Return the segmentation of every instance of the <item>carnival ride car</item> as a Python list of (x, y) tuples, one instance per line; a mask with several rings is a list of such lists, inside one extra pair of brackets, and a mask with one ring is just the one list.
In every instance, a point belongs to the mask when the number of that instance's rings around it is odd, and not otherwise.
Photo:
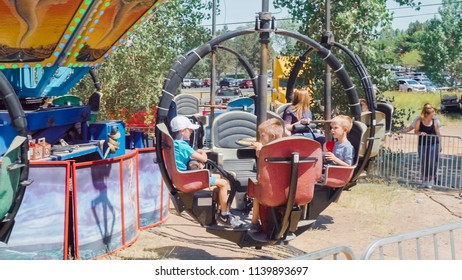
[[(302, 34), (275, 28), (275, 23), (269, 12), (260, 12), (254, 29), (248, 29), (228, 32), (211, 40), (179, 58), (172, 67), (163, 88), (163, 94), (158, 105), (156, 121), (156, 143), (157, 161), (166, 185), (169, 190), (177, 213), (187, 212), (210, 233), (231, 241), (242, 247), (253, 246), (258, 248), (262, 246), (285, 243), (305, 231), (312, 223), (330, 204), (338, 199), (342, 191), (355, 185), (360, 173), (364, 171), (370, 159), (375, 156), (386, 132), (390, 130), (393, 107), (389, 104), (376, 101), (372, 83), (362, 61), (344, 46), (331, 40), (323, 40), (322, 44)], [(276, 113), (268, 110), (267, 103), (267, 59), (263, 50), (258, 78), (254, 85), (255, 114), (243, 111), (232, 111), (222, 113), (212, 121), (210, 125), (211, 143), (208, 152), (209, 157), (208, 170), (199, 170), (179, 171), (176, 167), (174, 159), (173, 142), (169, 125), (171, 119), (174, 115), (174, 93), (183, 79), (198, 61), (212, 52), (220, 49), (220, 44), (235, 37), (259, 32), (262, 50), (266, 49), (271, 34), (290, 37), (306, 45), (308, 49), (299, 59), (303, 63), (308, 55), (316, 55), (329, 66), (336, 75), (347, 96), (351, 115), (354, 120), (353, 128), (348, 137), (356, 150), (355, 163), (352, 167), (329, 166), (322, 177), (322, 147), (317, 141), (295, 136), (285, 137), (265, 147), (257, 160), (254, 150), (240, 145), (242, 139), (257, 137), (256, 128), (260, 123), (268, 118), (280, 118)], [(230, 181), (231, 187), (228, 203), (233, 213), (240, 216), (242, 223), (239, 227), (230, 228), (217, 223), (215, 216), (218, 210), (216, 197), (209, 188), (209, 172), (217, 172)], [(358, 73), (370, 111), (362, 113), (356, 88), (342, 63), (328, 48), (336, 47), (347, 54)], [(260, 213), (263, 230), (257, 233), (251, 232), (248, 226), (250, 221), (248, 216), (252, 199), (258, 199), (261, 203)], [(291, 102), (291, 95), (301, 65), (296, 64), (292, 70), (287, 86), (287, 100)], [(235, 53), (250, 77), (256, 77), (244, 58)], [(310, 127), (301, 126), (298, 131), (310, 130)]]
[[(306, 230), (325, 208), (338, 199), (344, 188), (352, 187), (374, 153), (381, 139), (376, 137), (391, 127), (391, 110), (388, 104), (376, 103), (372, 85), (362, 62), (355, 55), (350, 55), (360, 77), (370, 112), (362, 116), (356, 87), (340, 60), (328, 49), (332, 46), (344, 47), (332, 41), (319, 43), (305, 35), (277, 28), (270, 12), (260, 12), (255, 28), (229, 32), (213, 39), (178, 59), (168, 74), (157, 109), (155, 136), (156, 148), (146, 150), (126, 148), (125, 125), (120, 121), (96, 121), (101, 97), (101, 87), (94, 68), (99, 66), (147, 16), (156, 10), (161, 1), (84, 1), (62, 0), (51, 3), (30, 5), (26, 10), (12, 3), (0, 4), (1, 17), (0, 22), (0, 95), (5, 109), (0, 114), (3, 124), (0, 128), (0, 152), (2, 156), (1, 183), (2, 197), (0, 236), (0, 258), (95, 258), (124, 247), (135, 240), (140, 229), (161, 222), (168, 213), (167, 193), (162, 192), (162, 178), (177, 213), (187, 212), (210, 233), (231, 241), (242, 247), (251, 246), (256, 247), (284, 243)], [(265, 147), (257, 161), (254, 151), (237, 143), (241, 138), (256, 137), (256, 127), (265, 119), (280, 116), (267, 110), (267, 65), (263, 62), (256, 82), (251, 68), (242, 56), (219, 44), (235, 37), (259, 32), (261, 48), (266, 50), (271, 34), (289, 37), (307, 45), (308, 51), (302, 56), (317, 55), (334, 71), (347, 96), (351, 115), (355, 121), (349, 137), (357, 152), (355, 165), (349, 168), (330, 167), (322, 181), (322, 148), (318, 142), (302, 137), (286, 137)], [(175, 93), (190, 70), (200, 59), (217, 49), (226, 50), (236, 55), (254, 83), (253, 113), (235, 110), (221, 114), (211, 122), (211, 136), (209, 170), (178, 172), (174, 161), (169, 122), (178, 112), (174, 99)], [(228, 203), (243, 222), (243, 226), (235, 228), (222, 227), (215, 222), (216, 200), (209, 187), (208, 176), (210, 171), (220, 173), (232, 183)], [(86, 103), (64, 95), (87, 74), (91, 74), (96, 90)], [(262, 233), (251, 233), (246, 226), (253, 197), (261, 201)], [(28, 154), (32, 146), (28, 139), (44, 139), (56, 153), (46, 158), (30, 160)], [(290, 78), (287, 87), (287, 100), (290, 101), (294, 83)], [(57, 100), (49, 106), (41, 105), (49, 96)], [(54, 27), (55, 32), (48, 32), (50, 26)], [(261, 192), (268, 187), (272, 192)], [(297, 78), (296, 66), (292, 71)], [(155, 191), (157, 197), (148, 196)], [(378, 118), (381, 109), (384, 117)], [(194, 141), (201, 144), (196, 135)]]

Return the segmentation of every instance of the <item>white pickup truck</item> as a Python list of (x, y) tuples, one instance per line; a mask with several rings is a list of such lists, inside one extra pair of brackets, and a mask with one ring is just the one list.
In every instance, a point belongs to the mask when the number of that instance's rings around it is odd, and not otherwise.
[(191, 80), (189, 79), (183, 79), (182, 86), (182, 88), (191, 88), (192, 84)]

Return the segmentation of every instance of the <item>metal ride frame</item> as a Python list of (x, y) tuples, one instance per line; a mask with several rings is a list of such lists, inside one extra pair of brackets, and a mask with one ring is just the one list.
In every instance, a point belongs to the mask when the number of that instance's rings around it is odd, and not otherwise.
[[(347, 95), (350, 111), (354, 119), (359, 120), (361, 115), (361, 109), (357, 92), (355, 86), (352, 82), (350, 77), (343, 65), (330, 50), (330, 46), (319, 43), (307, 36), (298, 33), (276, 28), (274, 19), (264, 6), (263, 12), (259, 13), (259, 18), (256, 20), (255, 29), (250, 29), (234, 31), (227, 33), (215, 38), (191, 51), (178, 59), (172, 67), (163, 87), (162, 94), (158, 107), (156, 122), (158, 125), (169, 122), (169, 113), (176, 89), (179, 87), (183, 79), (192, 68), (204, 57), (209, 54), (214, 52), (219, 44), (236, 37), (254, 33), (256, 32), (260, 33), (261, 54), (260, 59), (260, 69), (258, 77), (256, 107), (257, 125), (267, 119), (266, 112), (267, 96), (266, 92), (268, 47), (269, 37), (270, 33), (292, 38), (305, 44), (323, 60), (337, 76), (344, 90)], [(156, 142), (157, 162), (166, 185), (170, 192), (174, 206), (179, 214), (187, 209), (172, 181), (168, 174), (162, 153), (162, 134), (156, 126)], [(355, 66), (358, 68), (366, 88), (367, 99), (371, 108), (375, 108), (375, 99), (371, 84), (362, 63), (358, 62)], [(336, 195), (328, 195), (330, 200), (327, 205), (323, 205), (315, 210), (319, 212), (315, 216), (337, 198), (342, 189), (338, 187)], [(371, 130), (374, 130), (375, 122), (371, 122)], [(367, 163), (368, 158), (366, 156), (363, 162)], [(325, 102), (329, 103), (330, 99)]]
[[(348, 74), (341, 63), (330, 50), (329, 42), (319, 43), (306, 36), (290, 31), (276, 29), (274, 19), (268, 11), (268, 1), (263, 0), (263, 8), (256, 23), (256, 28), (228, 33), (214, 39), (192, 51), (178, 61), (172, 69), (164, 85), (162, 98), (160, 102), (157, 123), (164, 122), (167, 118), (168, 112), (173, 96), (172, 92), (178, 87), (183, 78), (198, 61), (206, 55), (214, 52), (217, 48), (221, 48), (220, 43), (238, 36), (249, 34), (257, 32), (260, 34), (261, 56), (260, 70), (255, 88), (258, 97), (256, 109), (258, 124), (266, 119), (266, 109), (267, 97), (265, 92), (268, 67), (267, 63), (269, 38), (271, 33), (292, 38), (309, 46), (325, 62), (327, 66), (335, 72), (347, 95), (351, 113), (355, 119), (359, 119), (361, 110), (356, 90)], [(12, 127), (18, 131), (20, 136), (27, 136), (27, 129), (24, 112), (15, 91), (2, 73), (0, 77), (0, 90), (2, 97), (12, 121)], [(30, 182), (28, 178), (29, 163), (27, 157), (27, 143), (22, 145), (21, 167), (20, 190), (17, 195), (12, 210), (2, 222), (4, 226), (0, 234), (3, 240), (8, 240), (9, 230), (14, 222), (14, 217), (21, 202), (25, 188)], [(176, 191), (166, 173), (162, 155), (158, 159), (162, 174), (171, 194), (175, 197)], [(175, 206), (180, 213), (184, 208), (180, 200), (174, 200)], [(373, 108), (373, 91), (368, 99), (371, 108)], [(342, 189), (338, 189), (336, 197), (331, 196), (329, 202), (333, 201), (340, 193)], [(81, 71), (76, 77), (82, 77), (85, 71)], [(255, 85), (255, 75), (250, 74)], [(155, 152), (160, 153), (160, 145)], [(159, 140), (160, 138), (157, 130), (156, 135)], [(162, 141), (157, 140), (157, 146)]]

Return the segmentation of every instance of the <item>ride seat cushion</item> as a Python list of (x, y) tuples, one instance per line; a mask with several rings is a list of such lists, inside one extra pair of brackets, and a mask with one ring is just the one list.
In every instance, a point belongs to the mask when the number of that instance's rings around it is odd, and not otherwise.
[[(258, 182), (255, 186), (249, 187), (257, 200), (263, 205), (271, 207), (280, 206), (285, 204), (287, 200), (291, 178), (291, 167), (290, 160), (292, 153), (297, 152), (301, 158), (315, 158), (316, 160), (312, 162), (299, 162), (297, 186), (295, 201), (296, 205), (301, 205), (309, 203), (313, 197), (315, 183), (321, 179), (322, 171), (322, 150), (320, 144), (314, 140), (298, 136), (293, 136), (282, 138), (274, 141), (264, 146), (260, 152), (258, 160)], [(270, 158), (275, 158), (288, 159), (289, 162), (269, 162)]]

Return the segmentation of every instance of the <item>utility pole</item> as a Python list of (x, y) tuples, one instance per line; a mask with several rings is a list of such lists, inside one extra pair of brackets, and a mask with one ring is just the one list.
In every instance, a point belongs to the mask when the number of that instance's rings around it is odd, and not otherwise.
[[(210, 95), (210, 104), (213, 105), (215, 104), (215, 93), (214, 95), (216, 88), (216, 59), (217, 55), (215, 50), (212, 50), (211, 55), (211, 74)], [(217, 5), (216, 0), (213, 0), (212, 15), (212, 39), (216, 37), (216, 12), (217, 8), (216, 3)], [(211, 130), (209, 131), (212, 131), (212, 124), (214, 120), (214, 107), (212, 106), (211, 105), (210, 110), (209, 125)]]
[[(331, 71), (329, 66), (326, 62), (325, 68), (324, 85), (324, 120), (331, 120), (332, 107), (331, 100), (332, 100), (331, 91), (331, 81), (332, 83)], [(330, 0), (326, 0), (325, 4), (326, 8), (325, 25), (325, 32), (321, 41), (324, 47), (330, 49), (330, 44), (333, 37), (330, 28), (330, 10), (331, 6), (330, 4)], [(324, 129), (326, 138), (326, 140), (330, 140), (330, 123), (326, 122), (324, 125)]]

